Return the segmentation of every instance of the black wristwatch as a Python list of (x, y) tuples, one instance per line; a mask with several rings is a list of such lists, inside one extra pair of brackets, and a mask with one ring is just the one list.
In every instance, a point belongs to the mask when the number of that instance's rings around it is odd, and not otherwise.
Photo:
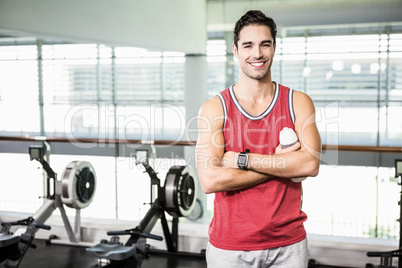
[(237, 163), (238, 167), (243, 170), (247, 170), (248, 162), (248, 153), (250, 153), (250, 150), (248, 149), (247, 148), (245, 152), (241, 152), (238, 156)]

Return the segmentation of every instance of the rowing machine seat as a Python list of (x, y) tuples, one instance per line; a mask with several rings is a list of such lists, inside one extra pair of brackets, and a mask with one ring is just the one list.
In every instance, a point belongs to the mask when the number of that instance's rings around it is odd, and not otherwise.
[(125, 246), (117, 244), (112, 244), (100, 243), (93, 247), (85, 249), (87, 250), (87, 255), (91, 257), (94, 257), (100, 259), (120, 260), (124, 260), (134, 255), (136, 251), (136, 250), (135, 246)]
[(20, 238), (19, 236), (4, 233), (0, 233), (0, 248), (6, 247), (10, 245), (15, 244), (19, 242)]

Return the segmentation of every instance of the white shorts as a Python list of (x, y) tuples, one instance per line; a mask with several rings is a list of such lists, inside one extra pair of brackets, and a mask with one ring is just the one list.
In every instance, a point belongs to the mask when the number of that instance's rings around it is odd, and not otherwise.
[(225, 250), (214, 247), (208, 242), (206, 253), (207, 264), (208, 268), (237, 267), (252, 268), (280, 268), (299, 268), (308, 267), (308, 251), (307, 238), (297, 243), (288, 246), (264, 250), (248, 251)]

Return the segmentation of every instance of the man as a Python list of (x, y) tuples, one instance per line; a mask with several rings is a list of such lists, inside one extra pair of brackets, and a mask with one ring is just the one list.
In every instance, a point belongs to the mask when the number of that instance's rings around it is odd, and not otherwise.
[[(304, 93), (291, 90), (272, 81), (271, 68), (276, 46), (276, 23), (259, 11), (249, 11), (235, 23), (233, 53), (239, 61), (241, 71), (238, 83), (223, 91), (219, 95), (204, 103), (200, 110), (198, 123), (199, 133), (196, 149), (197, 167), (202, 187), (205, 193), (215, 193), (214, 214), (209, 230), (209, 241), (207, 249), (207, 259), (208, 267), (278, 267), (294, 268), (307, 267), (308, 260), (306, 234), (303, 224), (307, 217), (300, 209), (301, 203), (301, 183), (294, 183), (291, 178), (318, 175), (321, 151), (321, 141), (315, 122), (315, 110), (312, 100)], [(279, 145), (279, 133), (285, 127), (292, 128), (296, 132), (300, 142), (284, 149)]]

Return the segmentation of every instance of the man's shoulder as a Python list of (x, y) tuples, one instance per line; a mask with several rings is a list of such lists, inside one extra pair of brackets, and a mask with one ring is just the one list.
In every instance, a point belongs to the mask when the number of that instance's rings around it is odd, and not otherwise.
[(203, 103), (202, 107), (201, 105), (201, 110), (203, 113), (214, 112), (218, 112), (220, 111), (222, 106), (221, 101), (218, 95), (217, 95)]
[(307, 109), (310, 108), (315, 109), (314, 106), (314, 104), (310, 96), (305, 93), (301, 91), (294, 91), (293, 96), (293, 103), (295, 110), (296, 113), (301, 110)]
[(307, 99), (311, 100), (311, 99), (308, 94), (305, 93), (301, 91), (293, 90), (293, 94), (294, 98), (298, 99), (302, 99), (306, 100)]
[[(211, 107), (220, 106), (222, 105), (222, 101), (225, 101), (224, 99), (230, 96), (229, 87), (223, 90), (213, 97), (205, 102), (204, 102), (203, 106), (213, 108)], [(223, 100), (222, 99), (223, 97)]]

